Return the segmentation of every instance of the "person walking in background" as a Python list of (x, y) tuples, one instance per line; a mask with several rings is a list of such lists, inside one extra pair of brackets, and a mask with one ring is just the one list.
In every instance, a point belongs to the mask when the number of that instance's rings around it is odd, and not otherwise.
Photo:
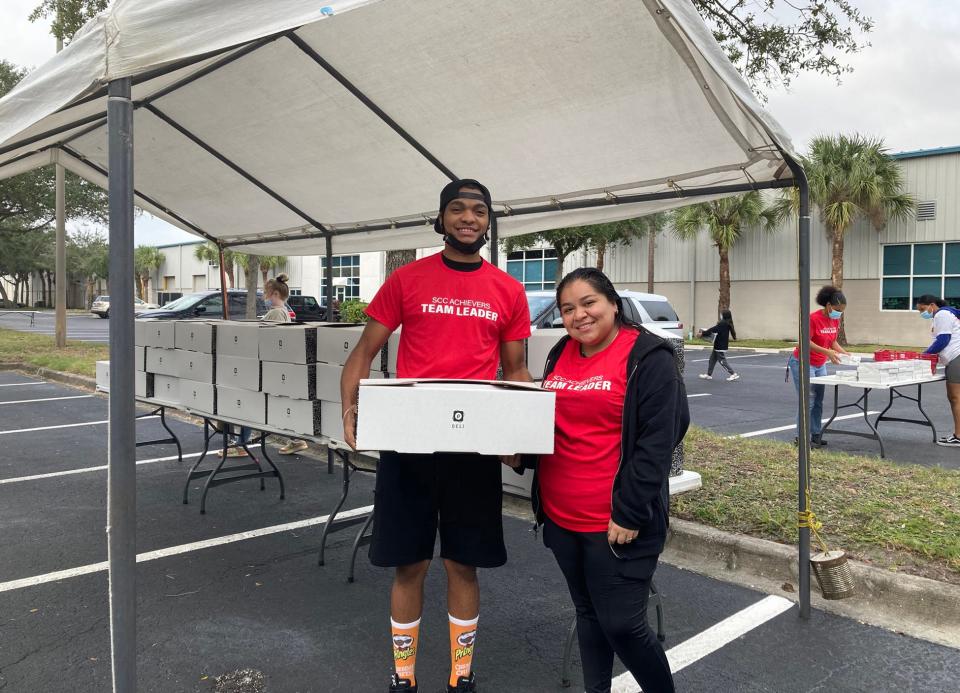
[(728, 381), (734, 381), (740, 379), (740, 375), (735, 372), (726, 359), (726, 352), (729, 347), (729, 339), (737, 340), (731, 310), (722, 310), (721, 315), (721, 320), (714, 326), (706, 330), (698, 331), (698, 337), (715, 336), (706, 374), (700, 374), (699, 378), (708, 380), (712, 379), (715, 366), (719, 363), (729, 374)]
[(950, 403), (954, 422), (954, 433), (937, 439), (937, 444), (946, 447), (960, 447), (960, 312), (949, 306), (942, 300), (928, 293), (917, 298), (916, 306), (922, 318), (932, 320), (933, 343), (925, 350), (924, 354), (937, 354), (945, 369), (947, 397)]
[(689, 423), (687, 399), (671, 345), (625, 318), (621, 300), (609, 279), (598, 269), (582, 268), (569, 273), (557, 287), (557, 300), (567, 333), (550, 352), (545, 366), (543, 387), (556, 393), (555, 452), (538, 459), (533, 499), (537, 522), (544, 524), (543, 543), (553, 552), (566, 581), (576, 610), (578, 638), (586, 693), (610, 692), (615, 653), (647, 693), (673, 693), (674, 685), (667, 657), (647, 621), (647, 605), (652, 579), (665, 542), (669, 520), (669, 476), (674, 448), (682, 441)]
[[(822, 307), (810, 314), (810, 362), (809, 367), (810, 377), (824, 376), (828, 375), (826, 364), (828, 360), (836, 365), (840, 363), (839, 354), (850, 355), (837, 341), (841, 318), (847, 306), (847, 299), (840, 289), (830, 284), (821, 288), (816, 297), (816, 304)], [(810, 427), (812, 444), (819, 446), (827, 445), (822, 439), (822, 411), (825, 389), (825, 385), (812, 385), (810, 403)], [(794, 351), (787, 364), (788, 371), (794, 382), (796, 391), (799, 397), (801, 387), (799, 353), (799, 345)], [(800, 431), (800, 413), (798, 409), (797, 424), (797, 431)]]

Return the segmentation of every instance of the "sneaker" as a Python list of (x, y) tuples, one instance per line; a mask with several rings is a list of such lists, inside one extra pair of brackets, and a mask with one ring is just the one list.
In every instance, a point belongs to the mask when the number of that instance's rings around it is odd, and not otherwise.
[(699, 373), (699, 378), (707, 380), (712, 380), (714, 376), (705, 373), (701, 373), (700, 375)]
[(740, 379), (740, 375), (737, 373), (732, 373), (727, 379), (727, 381), (735, 381)]
[(389, 689), (389, 693), (417, 693), (419, 687), (415, 684), (411, 684), (410, 679), (400, 679), (395, 672), (391, 677), (391, 684)]
[(279, 454), (286, 455), (290, 455), (308, 448), (308, 442), (301, 440), (293, 440), (278, 449)]
[(950, 447), (960, 447), (960, 438), (952, 434), (945, 437), (940, 437), (937, 441), (937, 445), (941, 446)]
[[(230, 447), (226, 453), (226, 457), (244, 457), (248, 456), (247, 452), (241, 447)], [(221, 448), (221, 457), (223, 453)]]
[(477, 689), (475, 679), (475, 675), (472, 671), (469, 677), (459, 677), (456, 687), (451, 686), (448, 684), (446, 688), (446, 693), (476, 693)]
[(822, 447), (827, 446), (827, 442), (822, 438), (822, 434), (816, 434), (812, 436), (811, 441), (812, 445)]

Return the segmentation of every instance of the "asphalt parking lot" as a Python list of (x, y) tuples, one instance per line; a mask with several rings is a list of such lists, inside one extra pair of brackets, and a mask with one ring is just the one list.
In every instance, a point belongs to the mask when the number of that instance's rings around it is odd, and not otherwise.
[[(100, 318), (90, 313), (67, 313), (67, 329), (68, 339), (73, 340), (86, 341), (105, 344), (109, 342), (109, 320)], [(55, 334), (55, 312), (49, 311), (36, 311), (33, 325), (30, 324), (29, 316), (25, 314), (0, 314), (0, 327), (10, 329), (52, 336)]]
[[(390, 666), (387, 616), (390, 571), (374, 568), (361, 556), (353, 585), (345, 580), (355, 528), (331, 535), (325, 567), (316, 566), (321, 521), (333, 507), (341, 486), (339, 474), (328, 476), (323, 462), (307, 457), (275, 457), (287, 481), (287, 500), (280, 500), (276, 482), (268, 478), (264, 492), (254, 480), (211, 489), (206, 516), (198, 513), (196, 482), (188, 506), (179, 502), (186, 471), (201, 448), (201, 430), (185, 421), (171, 420), (187, 456), (181, 467), (171, 446), (138, 448), (138, 691), (212, 691), (216, 676), (247, 668), (263, 672), (266, 692), (383, 691)], [(0, 524), (4, 529), (0, 561), (0, 690), (12, 693), (102, 691), (111, 689), (105, 534), (107, 400), (102, 396), (0, 371)], [(955, 691), (960, 669), (958, 652), (814, 610), (810, 622), (801, 622), (788, 601), (662, 565), (655, 577), (664, 602), (668, 651), (680, 691)], [(483, 600), (476, 667), (484, 692), (559, 692), (561, 648), (573, 613), (561, 574), (524, 519), (506, 517), (505, 525), (510, 561), (504, 568), (482, 572)], [(427, 690), (439, 688), (449, 666), (442, 575), (437, 565), (429, 578), (418, 674)], [(364, 508), (372, 501), (373, 478), (358, 475), (346, 508)], [(140, 437), (156, 437), (161, 431), (156, 418), (138, 423)], [(621, 677), (614, 690), (638, 690)], [(577, 690), (580, 671), (574, 663), (572, 689)]]

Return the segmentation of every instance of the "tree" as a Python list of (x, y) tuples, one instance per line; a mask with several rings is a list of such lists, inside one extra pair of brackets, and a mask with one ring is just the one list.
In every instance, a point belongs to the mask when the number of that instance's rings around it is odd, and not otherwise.
[(268, 274), (270, 270), (274, 270), (275, 275), (277, 270), (281, 270), (285, 268), (288, 259), (284, 256), (259, 256), (259, 269), (261, 273), (264, 285), (268, 279)]
[(416, 249), (408, 250), (394, 250), (386, 252), (385, 265), (385, 279), (389, 277), (394, 271), (400, 267), (415, 261), (416, 259)]
[(95, 232), (82, 232), (75, 233), (68, 237), (67, 252), (67, 273), (75, 277), (81, 277), (84, 281), (84, 303), (87, 308), (91, 305), (94, 297), (94, 291), (97, 281), (108, 279), (109, 265), (109, 246), (103, 235)]
[(252, 255), (237, 253), (234, 257), (234, 262), (244, 270), (245, 285), (247, 288), (247, 294), (245, 318), (250, 319), (256, 319), (256, 303), (258, 272), (261, 258), (256, 255)]
[(147, 301), (149, 296), (149, 283), (154, 271), (161, 267), (165, 258), (162, 252), (157, 248), (153, 246), (138, 246), (134, 251), (134, 264), (135, 274), (139, 282), (139, 290), (140, 298)]
[[(194, 256), (197, 260), (215, 263), (219, 265), (220, 259), (219, 248), (212, 242), (208, 241), (207, 243), (196, 245), (194, 252)], [(234, 288), (234, 261), (238, 254), (228, 249), (224, 249), (223, 253), (224, 265), (223, 269), (227, 276), (229, 288)]]
[(90, 19), (107, 8), (110, 0), (43, 0), (29, 15), (29, 21), (33, 22), (52, 17), (50, 33), (54, 36), (68, 43), (80, 28)]
[[(776, 85), (789, 86), (792, 78), (804, 72), (813, 72), (838, 78), (852, 71), (852, 67), (842, 62), (842, 56), (856, 53), (871, 44), (861, 37), (873, 30), (874, 22), (853, 6), (852, 0), (809, 0), (797, 2), (770, 0), (693, 0), (693, 4), (723, 50), (762, 99), (762, 89)], [(780, 21), (778, 17), (788, 16), (790, 21)]]
[(722, 311), (730, 308), (730, 270), (729, 251), (743, 235), (748, 227), (758, 226), (764, 231), (775, 231), (783, 216), (776, 205), (766, 206), (760, 192), (754, 191), (744, 195), (728, 197), (680, 208), (673, 213), (672, 220), (673, 231), (678, 238), (693, 240), (705, 228), (718, 252), (720, 261), (719, 278), (718, 316)]
[(571, 227), (516, 236), (505, 238), (502, 243), (504, 252), (508, 254), (518, 250), (532, 248), (541, 244), (549, 245), (557, 252), (557, 266), (554, 280), (557, 285), (563, 277), (563, 267), (566, 257), (577, 250), (592, 246), (590, 227), (584, 226)]

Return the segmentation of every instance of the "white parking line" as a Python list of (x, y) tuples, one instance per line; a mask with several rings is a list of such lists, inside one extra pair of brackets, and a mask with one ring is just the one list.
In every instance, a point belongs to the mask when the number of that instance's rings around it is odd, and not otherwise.
[(697, 393), (695, 394), (689, 394), (687, 395), (688, 399), (693, 398), (711, 396), (712, 393)]
[[(4, 479), (0, 479), (0, 485), (17, 483), (58, 477), (107, 470), (107, 464), (102, 466), (90, 467), (19, 477)], [(137, 461), (136, 466), (143, 465), (166, 461), (178, 460), (178, 455), (169, 456)], [(198, 457), (203, 453), (197, 452), (182, 455), (183, 459)], [(259, 444), (248, 445), (249, 449), (260, 448)], [(217, 449), (213, 449), (207, 453), (214, 456), (217, 454)]]
[[(4, 435), (18, 433), (32, 432), (67, 428), (108, 424), (110, 420), (103, 420), (101, 421), (96, 421), (52, 426), (0, 431), (0, 435)], [(159, 418), (158, 414), (140, 418), (140, 420)]]
[[(768, 356), (772, 356), (774, 354), (759, 353), (761, 354), (753, 354), (733, 356), (726, 356), (727, 360), (734, 359), (751, 358), (755, 358)], [(709, 361), (709, 358), (705, 359), (697, 359), (689, 360), (689, 362), (694, 363), (701, 362), (705, 362)]]
[(0, 384), (0, 387), (8, 387), (27, 386), (32, 386), (49, 384), (46, 382), (34, 382), (30, 382), (14, 383), (10, 383)]
[[(796, 429), (796, 423), (792, 425), (760, 430), (741, 434), (726, 436), (728, 438), (748, 438), (778, 432)], [(834, 421), (838, 421), (857, 418), (862, 418), (864, 414), (853, 414), (835, 417)], [(874, 415), (880, 413), (877, 411), (869, 411), (867, 415)], [(829, 420), (829, 417), (822, 419), (822, 423), (826, 424)]]
[[(674, 647), (666, 652), (671, 671), (675, 673), (716, 651), (793, 607), (794, 603), (780, 596), (770, 595), (723, 620)], [(637, 693), (641, 690), (632, 675), (628, 672), (617, 677), (612, 681), (611, 693)]]
[(83, 395), (81, 396), (68, 396), (48, 398), (32, 399), (27, 400), (7, 401), (0, 402), (1, 405), (23, 404), (37, 402), (44, 402), (66, 400), (71, 400), (85, 398), (91, 398), (95, 396), (91, 395)]
[[(136, 561), (142, 563), (237, 542), (313, 526), (325, 523), (329, 516), (325, 515), (307, 519), (190, 543), (138, 554)], [(0, 593), (67, 579), (107, 570), (109, 564), (106, 561), (49, 573), (0, 583)], [(372, 511), (373, 505), (339, 512), (337, 519), (347, 519), (358, 516), (362, 516)]]

